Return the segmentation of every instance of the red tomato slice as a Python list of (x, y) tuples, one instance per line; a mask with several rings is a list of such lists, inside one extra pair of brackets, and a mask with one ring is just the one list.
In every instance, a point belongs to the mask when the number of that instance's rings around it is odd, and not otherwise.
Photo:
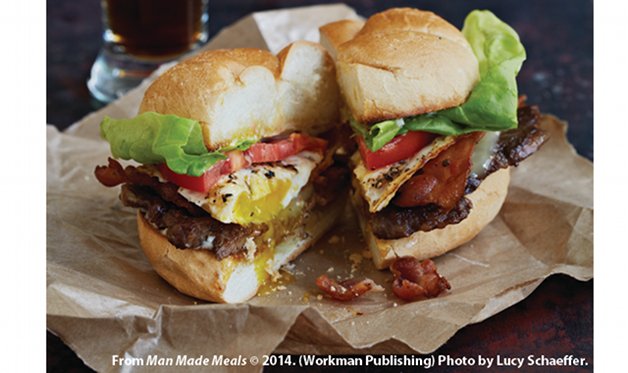
[(310, 150), (323, 152), (327, 146), (327, 141), (321, 138), (316, 137), (312, 137), (301, 133), (294, 133), (290, 135), (290, 138), (293, 142), (298, 153), (305, 150)]
[(293, 133), (287, 138), (274, 141), (270, 143), (256, 143), (244, 152), (238, 151), (232, 151), (227, 153), (228, 159), (219, 162), (206, 171), (203, 175), (198, 177), (187, 175), (178, 174), (169, 169), (164, 163), (157, 166), (159, 170), (165, 179), (181, 187), (195, 191), (207, 193), (210, 189), (218, 180), (222, 176), (247, 167), (254, 163), (263, 163), (280, 161), (288, 157), (299, 153), (305, 150), (322, 151), (326, 148), (327, 142), (323, 139), (312, 137), (299, 133)]
[(227, 174), (249, 166), (251, 165), (251, 161), (247, 158), (243, 152), (235, 150), (237, 151), (231, 151), (226, 154), (228, 158), (222, 166), (221, 170), (221, 174)]
[(288, 138), (275, 141), (271, 143), (257, 143), (252, 145), (245, 153), (253, 163), (257, 163), (274, 162), (282, 160), (288, 157), (299, 153), (305, 150), (324, 151), (327, 144), (325, 140), (298, 133), (293, 133)]
[(163, 177), (167, 180), (181, 187), (199, 192), (206, 192), (215, 184), (222, 174), (222, 169), (229, 160), (224, 161), (220, 161), (213, 166), (200, 176), (194, 176), (176, 173), (168, 168), (166, 164), (159, 164), (157, 166)]
[(379, 150), (373, 152), (368, 149), (364, 140), (361, 136), (357, 136), (360, 154), (366, 166), (370, 170), (374, 170), (405, 159), (409, 158), (414, 155), (420, 150), (433, 141), (438, 136), (431, 133), (419, 131), (411, 131), (401, 135), (397, 136)]

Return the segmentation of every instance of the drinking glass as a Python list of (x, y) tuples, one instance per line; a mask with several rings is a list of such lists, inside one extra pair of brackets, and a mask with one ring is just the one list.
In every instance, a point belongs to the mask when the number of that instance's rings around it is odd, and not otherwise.
[(161, 64), (178, 58), (196, 49), (206, 43), (208, 36), (208, 0), (101, 0), (103, 15), (103, 45), (91, 69), (91, 75), (87, 83), (90, 92), (98, 100), (104, 102), (113, 101), (137, 85)]

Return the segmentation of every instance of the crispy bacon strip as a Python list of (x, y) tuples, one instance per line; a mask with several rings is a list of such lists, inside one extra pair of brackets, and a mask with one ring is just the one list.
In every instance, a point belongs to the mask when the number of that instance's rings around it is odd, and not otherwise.
[(471, 167), (471, 157), (475, 145), (483, 135), (483, 132), (475, 132), (470, 134), (460, 136), (453, 145), (430, 161), (414, 176), (401, 187), (393, 203), (401, 207), (411, 207), (431, 204), (435, 204), (443, 208), (447, 211), (453, 208), (463, 196), (467, 180)]
[(359, 297), (371, 290), (382, 289), (370, 279), (355, 280), (357, 279), (349, 279), (338, 282), (329, 278), (325, 273), (316, 279), (316, 286), (332, 298), (339, 301), (349, 301)]
[(94, 172), (97, 179), (100, 183), (108, 187), (113, 187), (123, 183), (127, 181), (127, 177), (120, 163), (110, 157), (108, 157), (108, 166), (97, 166)]
[(207, 214), (201, 208), (190, 202), (178, 193), (178, 186), (168, 182), (164, 183), (160, 182), (158, 178), (142, 171), (144, 166), (139, 167), (132, 166), (128, 166), (123, 169), (119, 162), (109, 157), (107, 166), (96, 166), (94, 173), (97, 179), (104, 185), (110, 187), (126, 183), (140, 185), (148, 187), (156, 193), (163, 199), (179, 207), (185, 209), (191, 216), (203, 216)]
[(393, 280), (392, 289), (394, 294), (401, 299), (408, 301), (414, 301), (436, 297), (444, 291), (451, 288), (449, 282), (443, 277), (438, 274), (434, 262), (428, 259), (421, 261), (413, 257), (407, 256), (398, 259), (390, 265), (390, 269), (393, 274)]
[(527, 104), (527, 95), (519, 95), (518, 100), (518, 109), (526, 106)]

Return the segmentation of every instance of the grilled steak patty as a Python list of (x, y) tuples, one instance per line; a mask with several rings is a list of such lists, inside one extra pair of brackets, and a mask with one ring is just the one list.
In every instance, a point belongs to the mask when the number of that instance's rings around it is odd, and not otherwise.
[(175, 246), (181, 249), (196, 248), (213, 250), (219, 260), (231, 255), (244, 251), (247, 238), (253, 238), (259, 236), (268, 228), (264, 225), (257, 225), (243, 226), (235, 224), (225, 224), (213, 218), (208, 214), (204, 216), (192, 216), (184, 209), (163, 199), (149, 187), (133, 184), (124, 184), (121, 189), (120, 199), (125, 206), (139, 208), (147, 221), (157, 229)]

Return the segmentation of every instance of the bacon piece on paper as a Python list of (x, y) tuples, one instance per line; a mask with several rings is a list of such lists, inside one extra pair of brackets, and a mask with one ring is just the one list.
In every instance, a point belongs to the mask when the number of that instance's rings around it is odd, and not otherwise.
[(407, 256), (398, 259), (390, 265), (390, 269), (393, 274), (393, 280), (392, 289), (394, 294), (401, 299), (408, 301), (414, 301), (436, 297), (443, 292), (451, 288), (449, 282), (443, 277), (438, 274), (434, 262), (428, 259), (421, 261), (413, 257)]
[(374, 290), (382, 291), (383, 289), (373, 281), (369, 279), (355, 280), (357, 279), (349, 279), (338, 282), (329, 278), (325, 273), (316, 279), (316, 283), (317, 287), (335, 300), (342, 301), (349, 301), (359, 297), (369, 291)]

